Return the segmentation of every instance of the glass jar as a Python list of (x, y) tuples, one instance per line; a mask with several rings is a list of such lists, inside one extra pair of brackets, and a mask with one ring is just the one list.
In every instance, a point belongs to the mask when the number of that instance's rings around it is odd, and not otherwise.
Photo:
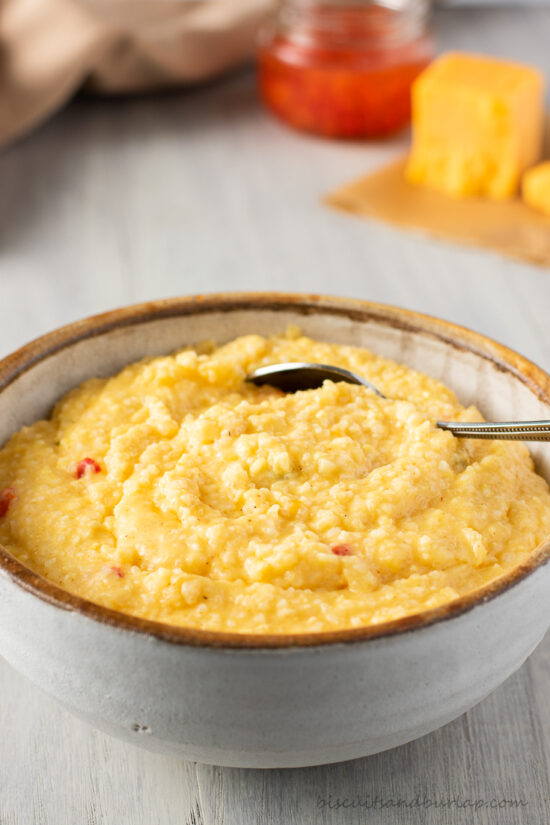
[(373, 138), (387, 136), (400, 130), (410, 119), (410, 92), (413, 81), (434, 56), (433, 43), (427, 28), (428, 0), (282, 0), (274, 17), (259, 34), (259, 83), (261, 97), (271, 111), (296, 128), (327, 136), (346, 138)]

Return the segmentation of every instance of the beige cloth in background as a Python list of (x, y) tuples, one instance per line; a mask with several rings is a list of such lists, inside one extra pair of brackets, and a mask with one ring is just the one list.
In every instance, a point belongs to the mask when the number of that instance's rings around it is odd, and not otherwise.
[(206, 80), (252, 57), (257, 28), (274, 0), (0, 0), (0, 146), (28, 131), (60, 106), (81, 86), (105, 93), (132, 92)]

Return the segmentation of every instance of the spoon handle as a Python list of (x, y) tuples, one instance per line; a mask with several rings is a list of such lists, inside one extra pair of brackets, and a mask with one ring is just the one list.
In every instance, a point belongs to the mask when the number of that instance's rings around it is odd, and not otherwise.
[(537, 420), (539, 421), (506, 422), (436, 422), (439, 428), (449, 431), (458, 437), (485, 439), (517, 440), (528, 441), (550, 441), (550, 420)]

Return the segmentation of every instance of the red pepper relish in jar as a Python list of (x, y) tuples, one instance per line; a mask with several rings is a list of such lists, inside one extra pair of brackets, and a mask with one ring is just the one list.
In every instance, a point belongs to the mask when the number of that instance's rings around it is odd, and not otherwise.
[(270, 110), (293, 127), (326, 136), (346, 138), (377, 138), (395, 133), (409, 122), (411, 111), (410, 92), (413, 81), (434, 56), (433, 44), (427, 29), (427, 0), (282, 0), (277, 13), (260, 33), (259, 56), (259, 81), (261, 97)]

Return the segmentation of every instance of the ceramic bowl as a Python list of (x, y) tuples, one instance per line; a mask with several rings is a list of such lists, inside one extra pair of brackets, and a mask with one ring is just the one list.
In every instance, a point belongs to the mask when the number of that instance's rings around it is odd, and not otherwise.
[[(0, 652), (13, 666), (91, 724), (132, 743), (193, 760), (227, 766), (282, 767), (313, 765), (360, 757), (407, 742), (445, 724), (485, 697), (523, 663), (550, 626), (550, 540), (535, 550), (528, 561), (485, 588), (439, 608), (377, 626), (317, 634), (255, 636), (172, 627), (115, 612), (68, 593), (37, 576), (0, 547)], [(193, 297), (142, 304), (81, 321), (44, 336), (0, 362), (0, 444), (22, 426), (48, 414), (57, 398), (90, 376), (108, 376), (136, 359), (168, 352), (210, 337), (222, 342), (248, 332), (276, 333), (295, 323), (309, 335), (332, 342), (359, 345), (423, 371), (451, 386), (465, 405), (475, 401), (487, 418), (522, 419), (550, 418), (550, 378), (545, 372), (515, 353), (476, 333), (421, 314), (361, 301), (304, 295), (231, 294)], [(550, 446), (539, 444), (532, 447), (539, 471), (550, 480)]]

